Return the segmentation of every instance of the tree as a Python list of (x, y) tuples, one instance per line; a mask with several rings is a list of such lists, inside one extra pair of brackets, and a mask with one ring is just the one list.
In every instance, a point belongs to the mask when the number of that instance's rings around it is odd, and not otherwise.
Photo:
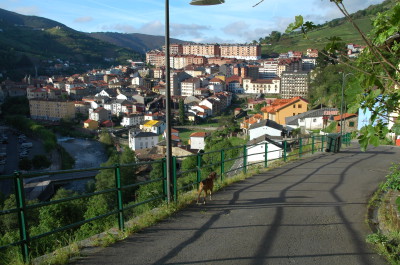
[[(356, 60), (351, 60), (341, 55), (337, 47), (340, 46), (337, 38), (331, 37), (331, 43), (326, 47), (327, 57), (336, 62), (347, 66), (354, 75), (354, 78), (348, 82), (349, 89), (346, 89), (346, 94), (349, 100), (349, 111), (354, 113), (359, 110), (363, 112), (368, 111), (372, 113), (368, 124), (363, 127), (360, 131), (359, 140), (362, 150), (365, 150), (369, 144), (379, 145), (381, 139), (385, 138), (389, 132), (400, 134), (400, 121), (396, 120), (392, 114), (400, 112), (400, 44), (400, 2), (395, 3), (392, 8), (377, 15), (373, 22), (373, 28), (369, 37), (363, 32), (360, 29), (346, 9), (343, 0), (330, 0), (342, 13), (358, 32), (366, 44), (366, 48)], [(305, 36), (310, 29), (306, 23), (303, 23), (302, 16), (296, 16), (295, 23), (290, 24), (287, 30), (290, 31), (301, 28)], [(394, 123), (393, 127), (389, 128), (389, 123)], [(339, 55), (341, 56), (332, 56), (332, 54)]]
[(28, 158), (23, 158), (19, 161), (18, 166), (21, 170), (25, 170), (27, 171), (31, 169), (32, 167), (32, 161)]
[(185, 114), (184, 103), (183, 99), (180, 99), (179, 102), (179, 123), (182, 125), (186, 124), (185, 123), (186, 118)]
[(51, 165), (51, 161), (46, 157), (48, 156), (42, 155), (35, 155), (32, 160), (32, 164), (35, 169), (38, 169), (47, 168)]

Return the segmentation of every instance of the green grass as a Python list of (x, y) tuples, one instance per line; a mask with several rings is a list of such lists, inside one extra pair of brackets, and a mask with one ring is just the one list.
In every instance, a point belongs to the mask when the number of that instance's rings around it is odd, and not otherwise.
[[(321, 50), (329, 43), (328, 38), (334, 36), (341, 37), (344, 43), (353, 43), (357, 44), (364, 45), (364, 42), (361, 37), (358, 33), (350, 23), (347, 22), (335, 27), (330, 27), (326, 26), (320, 29), (308, 33), (308, 38), (304, 38), (302, 34), (295, 33), (287, 36), (282, 37), (282, 38), (277, 44), (269, 46), (262, 46), (262, 54), (264, 55), (273, 52), (281, 53), (290, 50), (302, 51), (305, 52), (309, 48), (315, 48)], [(363, 32), (368, 33), (372, 29), (371, 20), (368, 16), (364, 18), (355, 20), (356, 24), (360, 27)]]
[(182, 142), (187, 141), (190, 139), (190, 135), (195, 132), (207, 132), (207, 130), (201, 129), (201, 127), (198, 128), (200, 129), (194, 130), (182, 128), (179, 128), (179, 137), (180, 137)]

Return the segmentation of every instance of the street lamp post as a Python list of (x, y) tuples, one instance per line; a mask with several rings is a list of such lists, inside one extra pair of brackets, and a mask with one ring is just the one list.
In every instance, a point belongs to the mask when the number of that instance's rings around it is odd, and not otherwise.
[(345, 80), (348, 75), (352, 75), (354, 74), (350, 73), (345, 74), (343, 71), (342, 76), (342, 81), (341, 98), (341, 105), (340, 128), (340, 135), (344, 134), (343, 133), (343, 115), (344, 99), (344, 94)]
[[(165, 62), (166, 70), (165, 74), (166, 94), (166, 153), (166, 176), (167, 190), (166, 188), (168, 204), (171, 199), (171, 190), (172, 168), (172, 153), (171, 130), (171, 106), (170, 71), (170, 38), (169, 15), (169, 0), (165, 0)], [(224, 0), (192, 0), (190, 4), (193, 5), (214, 5), (221, 4), (225, 2)]]

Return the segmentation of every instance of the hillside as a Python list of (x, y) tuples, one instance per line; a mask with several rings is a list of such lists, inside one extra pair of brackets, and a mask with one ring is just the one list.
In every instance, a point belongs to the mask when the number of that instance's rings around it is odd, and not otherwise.
[[(349, 22), (343, 18), (337, 18), (322, 25), (317, 29), (308, 33), (308, 38), (304, 38), (301, 33), (282, 34), (282, 36), (279, 41), (262, 46), (262, 54), (265, 56), (272, 53), (277, 53), (286, 52), (289, 50), (306, 51), (307, 48), (314, 48), (321, 49), (325, 47), (328, 42), (328, 38), (334, 36), (340, 37), (344, 43), (352, 43), (364, 45), (364, 42), (359, 34)], [(355, 22), (364, 33), (368, 33), (373, 28), (371, 23), (373, 18), (377, 13), (390, 9), (398, 0), (387, 0), (380, 4), (372, 5), (365, 9), (353, 13), (352, 16)]]
[(124, 62), (128, 59), (137, 59), (143, 56), (132, 50), (120, 47), (88, 36), (84, 33), (71, 29), (60, 23), (44, 18), (33, 16), (26, 16), (0, 9), (0, 71), (9, 71), (13, 72), (17, 69), (23, 71), (27, 69), (32, 69), (33, 65), (38, 65), (42, 61), (59, 59), (80, 64), (100, 64), (104, 63), (111, 58), (116, 62)]
[[(129, 34), (110, 32), (97, 32), (95, 33), (86, 33), (90, 36), (97, 39), (107, 42), (111, 43), (118, 46), (134, 50), (140, 53), (145, 53), (150, 50), (155, 49), (160, 49), (165, 43), (165, 36), (156, 36), (144, 34), (134, 33)], [(171, 38), (170, 43), (187, 43), (184, 41), (180, 40)]]
[[(271, 45), (262, 46), (262, 54), (287, 52), (289, 50), (305, 51), (309, 48), (315, 48), (320, 50), (324, 47), (329, 43), (328, 38), (332, 36), (336, 36), (341, 37), (344, 43), (349, 43), (364, 44), (362, 38), (350, 23), (347, 22), (337, 26), (331, 27), (327, 25), (323, 26), (323, 27), (308, 33), (308, 38), (304, 38), (302, 34), (297, 33), (288, 35), (283, 35), (280, 40), (280, 41)], [(372, 29), (371, 20), (368, 16), (364, 18), (358, 19), (355, 21), (364, 32), (368, 32)]]

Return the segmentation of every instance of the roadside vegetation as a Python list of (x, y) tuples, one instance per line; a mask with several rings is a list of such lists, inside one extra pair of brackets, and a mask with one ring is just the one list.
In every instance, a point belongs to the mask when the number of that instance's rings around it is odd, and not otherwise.
[(383, 255), (392, 265), (400, 264), (400, 182), (400, 164), (395, 164), (390, 168), (390, 172), (386, 177), (386, 181), (381, 184), (369, 202), (369, 215), (368, 222), (374, 232), (366, 237), (367, 242), (373, 244), (377, 250), (379, 254)]

